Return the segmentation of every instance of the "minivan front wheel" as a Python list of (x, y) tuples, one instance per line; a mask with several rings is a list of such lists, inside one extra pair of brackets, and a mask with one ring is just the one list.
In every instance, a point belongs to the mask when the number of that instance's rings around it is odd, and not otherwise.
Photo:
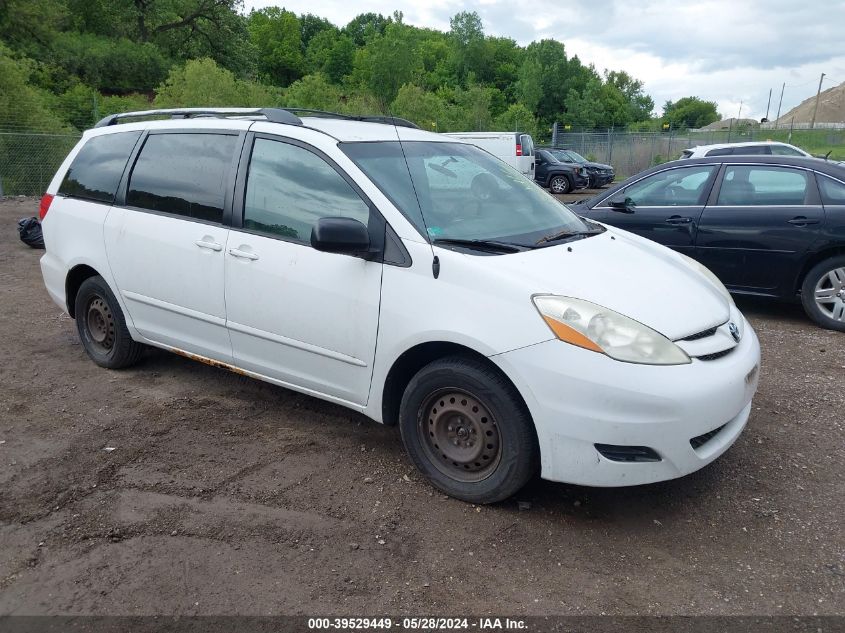
[(549, 187), (551, 192), (555, 194), (565, 194), (569, 192), (571, 188), (571, 184), (569, 180), (566, 176), (553, 176), (550, 181)]
[(845, 256), (837, 256), (821, 262), (811, 269), (804, 279), (801, 290), (802, 303), (806, 313), (821, 326), (833, 330), (845, 331)]
[(81, 285), (75, 299), (75, 316), (78, 333), (83, 346), (90, 358), (100, 366), (113, 369), (124, 368), (136, 363), (143, 350), (143, 345), (133, 340), (127, 329), (123, 314), (116, 299), (106, 283), (99, 275), (86, 279)]
[(407, 386), (400, 408), (400, 429), (405, 447), (414, 463), (436, 487), (451, 496), (474, 503), (491, 503), (508, 498), (521, 489), (536, 471), (538, 452), (532, 420), (513, 387), (497, 370), (477, 360), (459, 357), (452, 357), (435, 361), (420, 370)]

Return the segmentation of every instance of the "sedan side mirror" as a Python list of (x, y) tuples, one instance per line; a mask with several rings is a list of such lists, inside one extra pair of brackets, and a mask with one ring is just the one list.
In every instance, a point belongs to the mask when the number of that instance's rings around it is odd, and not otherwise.
[(618, 195), (620, 196), (615, 196), (608, 201), (608, 204), (610, 208), (617, 212), (629, 214), (635, 213), (636, 203), (629, 197)]
[(351, 255), (368, 253), (370, 248), (370, 241), (367, 227), (359, 221), (351, 218), (343, 217), (324, 217), (319, 219), (312, 229), (310, 240), (312, 247), (319, 251)]

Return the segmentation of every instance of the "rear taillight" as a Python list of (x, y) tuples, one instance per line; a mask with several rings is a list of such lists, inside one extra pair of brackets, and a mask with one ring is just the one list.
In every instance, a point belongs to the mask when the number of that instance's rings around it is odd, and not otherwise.
[(522, 144), (517, 144), (516, 147), (516, 156), (523, 156)]
[(50, 194), (44, 194), (41, 199), (40, 203), (39, 214), (39, 219), (42, 220), (44, 219), (47, 213), (54, 198), (54, 195)]

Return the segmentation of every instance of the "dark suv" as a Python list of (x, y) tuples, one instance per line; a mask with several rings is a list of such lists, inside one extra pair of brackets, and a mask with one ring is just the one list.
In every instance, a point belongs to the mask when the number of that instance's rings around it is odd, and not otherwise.
[(551, 154), (557, 159), (563, 162), (567, 162), (581, 165), (586, 169), (589, 180), (588, 187), (593, 188), (602, 187), (611, 183), (615, 178), (615, 169), (610, 165), (590, 161), (573, 150), (561, 148), (549, 147), (541, 148)]
[(535, 154), (535, 181), (555, 194), (564, 194), (574, 190), (587, 187), (589, 183), (589, 178), (587, 170), (579, 164), (560, 159), (547, 149), (536, 149)]
[(717, 275), (732, 293), (774, 297), (791, 300), (800, 298), (808, 315), (824, 327), (845, 332), (845, 167), (812, 158), (780, 156), (719, 156), (676, 161), (653, 167), (588, 200), (568, 206), (585, 217), (616, 226), (668, 246), (699, 261)]

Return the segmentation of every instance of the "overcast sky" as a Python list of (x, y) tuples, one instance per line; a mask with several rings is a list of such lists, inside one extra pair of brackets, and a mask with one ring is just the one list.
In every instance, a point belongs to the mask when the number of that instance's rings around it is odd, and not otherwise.
[(511, 37), (522, 45), (547, 37), (564, 42), (568, 55), (577, 55), (586, 64), (593, 63), (597, 69), (624, 70), (643, 81), (659, 111), (666, 100), (695, 95), (716, 102), (723, 117), (736, 116), (742, 103), (742, 117), (765, 117), (770, 87), (772, 91), (771, 119), (775, 118), (782, 85), (785, 81), (782, 114), (816, 92), (820, 73), (826, 73), (823, 90), (845, 81), (845, 0), (699, 0), (693, 3), (680, 0), (593, 0), (571, 3), (543, 0), (515, 2), (504, 0), (465, 0), (458, 2), (443, 0), (245, 0), (246, 9), (277, 5), (299, 14), (310, 12), (343, 26), (358, 14), (371, 11), (388, 15), (397, 9), (403, 12), (406, 23), (449, 31), (449, 17), (460, 10), (477, 11), (482, 19), (486, 34)]

